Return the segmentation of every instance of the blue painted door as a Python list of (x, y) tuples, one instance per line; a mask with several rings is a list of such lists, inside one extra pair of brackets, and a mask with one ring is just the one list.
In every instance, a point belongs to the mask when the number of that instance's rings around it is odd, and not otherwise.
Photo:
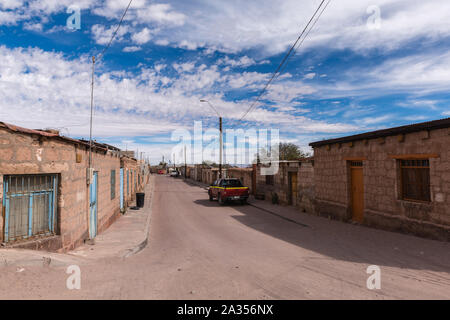
[(124, 208), (124, 169), (122, 168), (120, 168), (120, 209), (123, 210)]
[(97, 190), (98, 186), (98, 172), (94, 172), (91, 184), (90, 185), (90, 229), (89, 227), (90, 239), (91, 239), (95, 238), (97, 234), (97, 198), (98, 194)]

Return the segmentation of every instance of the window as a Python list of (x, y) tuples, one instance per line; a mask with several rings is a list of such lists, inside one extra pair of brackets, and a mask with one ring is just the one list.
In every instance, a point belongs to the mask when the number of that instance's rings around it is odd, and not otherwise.
[(225, 179), (221, 181), (221, 186), (224, 187), (242, 187), (240, 180), (236, 179)]
[(414, 160), (400, 160), (401, 180), (401, 195), (402, 199), (406, 200), (431, 201), (430, 192), (430, 182), (429, 159), (416, 159)]
[(110, 181), (111, 185), (111, 200), (115, 198), (115, 193), (116, 177), (116, 172), (115, 170), (111, 170), (111, 177)]
[(5, 175), (3, 180), (4, 192), (3, 197), (5, 220), (4, 229), (4, 241), (7, 242), (23, 239), (38, 235), (50, 235), (55, 233), (57, 206), (57, 194), (58, 177), (54, 175)]
[(274, 185), (274, 176), (272, 175), (267, 175), (265, 176), (266, 184), (267, 185)]

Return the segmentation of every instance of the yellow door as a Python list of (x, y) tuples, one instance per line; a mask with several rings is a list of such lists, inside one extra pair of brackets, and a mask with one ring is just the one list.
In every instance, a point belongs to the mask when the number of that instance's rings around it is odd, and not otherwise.
[(352, 207), (352, 220), (359, 222), (363, 222), (364, 202), (364, 192), (363, 171), (362, 162), (351, 163), (351, 185)]

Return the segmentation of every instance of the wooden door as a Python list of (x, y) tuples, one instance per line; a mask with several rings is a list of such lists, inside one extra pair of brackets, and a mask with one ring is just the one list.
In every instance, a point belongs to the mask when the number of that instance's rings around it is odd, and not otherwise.
[(289, 172), (289, 198), (288, 200), (289, 204), (295, 206), (297, 203), (298, 188), (297, 179), (297, 172)]
[(352, 219), (358, 222), (363, 222), (364, 216), (363, 218), (364, 206), (364, 189), (363, 170), (362, 161), (352, 161), (350, 165), (351, 175), (351, 197)]

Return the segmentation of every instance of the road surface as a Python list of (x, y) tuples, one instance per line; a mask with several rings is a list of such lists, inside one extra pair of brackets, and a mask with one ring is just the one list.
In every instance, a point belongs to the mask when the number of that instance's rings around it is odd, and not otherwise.
[[(148, 246), (137, 254), (125, 259), (115, 258), (101, 259), (81, 267), (81, 290), (67, 290), (66, 285), (67, 276), (63, 267), (30, 267), (21, 272), (15, 268), (3, 267), (0, 271), (0, 298), (101, 299), (402, 299), (407, 298), (450, 299), (450, 244), (348, 224), (299, 213), (301, 224), (291, 222), (249, 205), (235, 205), (219, 206), (217, 201), (210, 202), (204, 189), (178, 178), (157, 175), (155, 187)], [(377, 265), (381, 272), (381, 289), (368, 290), (366, 282), (369, 275), (366, 271), (369, 265)]]

